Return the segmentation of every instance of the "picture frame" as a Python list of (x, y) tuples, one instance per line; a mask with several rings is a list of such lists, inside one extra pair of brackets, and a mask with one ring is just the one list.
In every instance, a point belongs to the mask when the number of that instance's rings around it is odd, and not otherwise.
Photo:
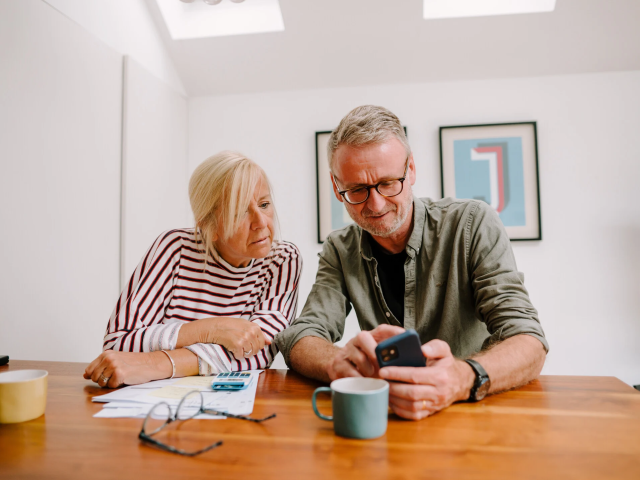
[(331, 182), (327, 151), (328, 141), (332, 131), (315, 131), (316, 157), (317, 228), (318, 236), (318, 243), (322, 244), (326, 238), (332, 231), (345, 227), (353, 222), (349, 216), (343, 203), (336, 199)]
[[(343, 203), (336, 198), (333, 189), (328, 162), (327, 147), (331, 131), (317, 131), (315, 134), (316, 158), (316, 182), (317, 204), (317, 221), (318, 243), (322, 244), (327, 237), (332, 231), (343, 228), (353, 223), (353, 221), (349, 216)], [(407, 130), (405, 125), (404, 130), (406, 136)]]
[(441, 179), (442, 196), (460, 199), (476, 199), (484, 201), (495, 209), (503, 222), (509, 238), (513, 241), (542, 240), (537, 134), (537, 126), (535, 121), (522, 122), (470, 125), (443, 126), (439, 128)]

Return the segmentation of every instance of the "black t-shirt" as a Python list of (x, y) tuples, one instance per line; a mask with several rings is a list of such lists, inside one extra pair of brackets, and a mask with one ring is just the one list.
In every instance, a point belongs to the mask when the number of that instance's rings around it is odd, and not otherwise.
[(397, 254), (387, 254), (377, 242), (370, 237), (369, 239), (373, 255), (376, 259), (378, 264), (378, 275), (383, 295), (388, 307), (401, 324), (404, 325), (404, 306), (405, 282), (404, 265), (408, 254), (404, 250)]

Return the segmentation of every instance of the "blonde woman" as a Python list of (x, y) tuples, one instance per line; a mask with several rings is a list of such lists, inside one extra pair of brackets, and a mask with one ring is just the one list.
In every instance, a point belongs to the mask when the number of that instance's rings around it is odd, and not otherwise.
[(196, 223), (196, 228), (171, 230), (160, 235), (143, 258), (125, 287), (109, 320), (101, 354), (86, 369), (84, 377), (106, 387), (137, 384), (159, 379), (200, 374), (208, 375), (220, 372), (267, 368), (278, 351), (271, 339), (289, 325), (296, 312), (298, 284), (303, 264), (298, 249), (290, 242), (274, 241), (274, 224), (276, 216), (269, 182), (263, 170), (251, 160), (236, 152), (221, 152), (203, 162), (194, 172), (189, 183), (190, 201)]

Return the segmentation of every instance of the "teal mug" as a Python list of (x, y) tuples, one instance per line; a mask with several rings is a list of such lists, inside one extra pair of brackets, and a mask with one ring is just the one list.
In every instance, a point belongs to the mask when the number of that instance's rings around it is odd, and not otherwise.
[[(327, 387), (320, 387), (315, 390), (312, 397), (312, 406), (317, 416), (324, 420), (333, 421), (335, 434), (345, 437), (363, 439), (368, 439), (380, 437), (386, 432), (387, 426), (389, 390), (389, 384), (385, 381), (380, 379), (357, 377), (350, 377), (335, 380)], [(317, 395), (322, 392), (331, 392), (332, 400), (333, 416), (327, 416), (319, 413), (316, 403)]]

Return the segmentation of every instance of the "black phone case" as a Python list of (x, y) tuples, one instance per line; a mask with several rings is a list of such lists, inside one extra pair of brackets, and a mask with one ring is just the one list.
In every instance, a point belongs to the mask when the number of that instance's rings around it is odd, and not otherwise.
[[(410, 329), (400, 334), (380, 342), (375, 350), (378, 362), (380, 368), (389, 366), (426, 367), (426, 360), (422, 352), (419, 336), (415, 330)], [(396, 347), (398, 353), (398, 357), (385, 362), (382, 357), (382, 351), (391, 347)]]

